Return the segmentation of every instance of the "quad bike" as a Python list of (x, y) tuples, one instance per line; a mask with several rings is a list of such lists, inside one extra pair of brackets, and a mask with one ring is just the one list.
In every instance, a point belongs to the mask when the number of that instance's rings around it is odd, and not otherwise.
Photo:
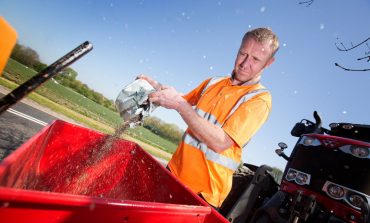
[(330, 130), (321, 127), (321, 119), (315, 110), (314, 114), (315, 122), (304, 119), (295, 125), (291, 132), (292, 135), (299, 138), (289, 158), (284, 152), (287, 147), (286, 143), (279, 143), (280, 148), (276, 150), (276, 154), (286, 159), (287, 163), (279, 189), (276, 193), (269, 197), (265, 203), (252, 214), (251, 222), (259, 223), (282, 222), (328, 222), (332, 223), (353, 222), (370, 223), (370, 216), (369, 209), (370, 197), (370, 125), (362, 125), (347, 123), (330, 123)]

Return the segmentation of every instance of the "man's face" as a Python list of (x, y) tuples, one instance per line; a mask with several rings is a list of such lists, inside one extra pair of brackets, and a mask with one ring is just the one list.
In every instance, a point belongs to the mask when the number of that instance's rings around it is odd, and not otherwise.
[(267, 43), (258, 43), (255, 39), (250, 37), (243, 41), (240, 48), (235, 62), (234, 71), (234, 81), (237, 85), (254, 79), (260, 75), (261, 75), (262, 71), (274, 61), (274, 57), (271, 57), (272, 53), (271, 49)]

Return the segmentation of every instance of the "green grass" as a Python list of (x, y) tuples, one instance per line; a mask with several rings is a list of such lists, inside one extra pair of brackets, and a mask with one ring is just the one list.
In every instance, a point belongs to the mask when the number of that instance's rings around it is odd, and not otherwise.
[[(111, 134), (114, 132), (114, 129), (111, 127), (98, 122), (92, 119), (82, 115), (74, 111), (52, 101), (38, 94), (33, 92), (28, 95), (27, 98), (32, 100), (41, 105), (47, 107), (52, 110), (56, 112), (64, 115), (76, 121), (77, 122), (94, 129), (100, 131), (104, 133)], [(0, 85), (1, 85), (8, 88), (9, 89), (14, 89), (19, 86), (13, 82), (10, 81), (1, 77), (0, 78)]]
[[(36, 92), (59, 104), (64, 106), (81, 114), (103, 123), (107, 124), (111, 126), (115, 126), (122, 120), (117, 113), (81, 95), (69, 88), (63, 86), (57, 83), (52, 80), (49, 80), (41, 87), (36, 90)], [(22, 84), (37, 73), (33, 70), (28, 68), (14, 60), (10, 59), (5, 69), (4, 77), (17, 83)]]
[[(37, 94), (31, 93), (28, 97), (33, 100), (42, 105), (48, 107), (52, 110), (67, 116), (94, 129), (110, 134), (114, 131), (111, 130), (116, 128), (121, 124), (122, 120), (118, 113), (111, 110), (77, 93), (71, 89), (56, 83), (52, 80), (49, 80), (41, 87), (36, 90)], [(10, 59), (3, 73), (3, 77), (16, 83), (12, 83), (0, 77), (0, 84), (8, 88), (13, 89), (36, 74), (34, 70), (30, 69), (14, 60)], [(173, 153), (178, 145), (162, 138), (148, 130), (142, 127), (136, 127), (136, 128), (128, 130), (127, 134), (144, 142), (168, 152)]]
[(132, 129), (129, 129), (128, 132), (129, 135), (146, 143), (150, 144), (167, 152), (172, 153), (176, 150), (177, 146), (177, 145), (167, 140), (165, 140), (152, 132), (145, 128), (140, 126)]

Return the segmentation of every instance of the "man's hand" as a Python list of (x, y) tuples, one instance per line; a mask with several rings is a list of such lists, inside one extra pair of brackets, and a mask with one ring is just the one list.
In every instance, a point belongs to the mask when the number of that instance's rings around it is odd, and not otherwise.
[(210, 123), (202, 117), (197, 114), (192, 107), (182, 96), (182, 94), (178, 93), (174, 88), (162, 85), (160, 83), (145, 75), (139, 75), (136, 79), (143, 79), (149, 82), (157, 91), (149, 95), (149, 100), (153, 103), (168, 109), (175, 109), (181, 116), (191, 130), (195, 136), (197, 138), (204, 143), (211, 149), (219, 153), (232, 146), (234, 142), (220, 127)]
[(149, 101), (153, 103), (159, 105), (168, 109), (173, 109), (178, 110), (179, 107), (181, 103), (186, 102), (186, 101), (182, 96), (182, 95), (175, 90), (175, 88), (162, 85), (160, 90), (149, 95)]
[(161, 90), (162, 86), (161, 84), (150, 77), (142, 74), (141, 74), (139, 75), (138, 75), (136, 79), (141, 79), (145, 80), (154, 87), (157, 91), (160, 90)]

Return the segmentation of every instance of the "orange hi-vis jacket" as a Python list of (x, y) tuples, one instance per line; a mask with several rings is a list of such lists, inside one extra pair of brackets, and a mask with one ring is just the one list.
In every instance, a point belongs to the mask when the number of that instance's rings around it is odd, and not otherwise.
[(261, 84), (257, 83), (252, 85), (242, 86), (236, 86), (232, 84), (230, 77), (212, 78), (205, 81), (195, 89), (183, 97), (194, 107), (198, 114), (210, 122), (220, 127), (235, 141), (233, 146), (220, 153), (216, 153), (201, 142), (193, 135), (190, 129), (187, 129), (177, 149), (168, 165), (172, 173), (182, 182), (186, 185), (194, 192), (202, 195), (205, 200), (214, 207), (220, 207), (231, 189), (232, 183), (232, 176), (234, 172), (238, 167), (241, 161), (242, 150), (251, 138), (267, 119), (271, 109), (271, 95)]
[(4, 18), (0, 16), (0, 77), (2, 74), (2, 72), (10, 56), (14, 46), (16, 44), (17, 34), (15, 30), (7, 22)]

